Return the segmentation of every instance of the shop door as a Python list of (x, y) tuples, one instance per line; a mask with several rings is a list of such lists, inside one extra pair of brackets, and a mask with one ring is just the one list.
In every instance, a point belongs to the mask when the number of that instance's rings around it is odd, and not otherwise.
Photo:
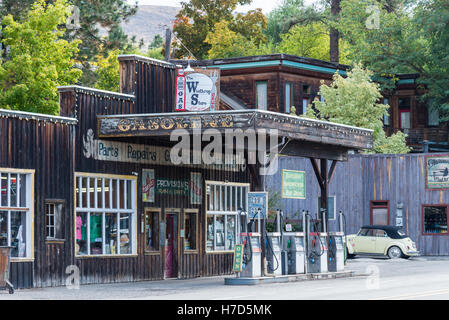
[(166, 215), (166, 224), (165, 247), (165, 278), (170, 278), (177, 277), (178, 273), (178, 219), (178, 213), (168, 212)]

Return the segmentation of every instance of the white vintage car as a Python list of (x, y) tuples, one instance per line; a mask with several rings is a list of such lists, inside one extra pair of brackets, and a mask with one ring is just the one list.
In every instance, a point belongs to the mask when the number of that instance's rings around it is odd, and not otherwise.
[(408, 258), (412, 256), (418, 256), (419, 252), (416, 247), (415, 243), (402, 231), (400, 227), (375, 225), (373, 226), (363, 226), (357, 234), (348, 235), (346, 238), (346, 249), (348, 259), (356, 255), (377, 256), (386, 256), (391, 259), (402, 258)]

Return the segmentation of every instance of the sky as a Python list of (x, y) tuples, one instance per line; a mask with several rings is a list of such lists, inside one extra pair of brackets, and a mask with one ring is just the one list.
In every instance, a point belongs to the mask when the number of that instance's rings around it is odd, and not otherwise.
[[(253, 0), (251, 5), (239, 6), (236, 10), (240, 12), (245, 12), (252, 9), (257, 8), (262, 8), (263, 13), (266, 14), (270, 12), (274, 8), (278, 6), (281, 2), (281, 0)], [(180, 7), (180, 0), (138, 0), (139, 5), (152, 5), (169, 6)], [(135, 3), (135, 0), (128, 0), (129, 3)], [(306, 3), (310, 3), (315, 0), (307, 0)]]

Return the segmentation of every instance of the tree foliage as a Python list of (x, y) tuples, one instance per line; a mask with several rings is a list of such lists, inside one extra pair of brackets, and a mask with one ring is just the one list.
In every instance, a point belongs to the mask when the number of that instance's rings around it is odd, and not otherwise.
[(242, 5), (249, 4), (252, 0), (192, 0), (188, 2), (181, 2), (182, 8), (176, 17), (173, 29), (175, 35), (178, 41), (175, 40), (173, 46), (175, 50), (175, 57), (180, 58), (193, 55), (197, 59), (204, 59), (208, 57), (208, 53), (211, 48), (210, 42), (205, 41), (209, 33), (214, 33), (216, 24), (226, 20), (228, 29), (243, 36), (247, 39), (256, 39), (260, 42), (265, 42), (265, 38), (262, 32), (265, 27), (266, 20), (260, 9), (250, 11), (246, 14), (233, 14), (238, 4)]
[(387, 74), (408, 73), (420, 73), (418, 83), (423, 87), (427, 88), (427, 93), (422, 97), (431, 105), (440, 109), (446, 121), (449, 117), (449, 90), (447, 84), (449, 80), (449, 9), (448, 2), (444, 0), (408, 1), (378, 0), (378, 27), (367, 27), (374, 14), (365, 8), (373, 3), (366, 0), (346, 0), (342, 3), (341, 18), (338, 24), (338, 28), (350, 45), (349, 57), (355, 61), (359, 61), (372, 70), (380, 77)]
[(12, 15), (7, 15), (2, 22), (4, 26), (3, 32), (3, 43), (11, 48), (7, 58), (2, 60), (0, 66), (0, 107), (9, 109), (51, 114), (58, 114), (58, 96), (57, 87), (75, 83), (81, 74), (81, 70), (73, 68), (75, 62), (73, 57), (78, 51), (79, 40), (69, 42), (62, 38), (65, 30), (61, 25), (64, 25), (69, 13), (67, 2), (63, 0), (57, 0), (52, 4), (47, 5), (44, 0), (37, 0), (22, 22), (16, 21)]
[(405, 142), (406, 135), (401, 132), (394, 134), (390, 137), (386, 137), (383, 127), (382, 118), (386, 113), (390, 106), (378, 103), (382, 96), (380, 92), (380, 88), (378, 84), (372, 81), (372, 72), (363, 68), (360, 64), (356, 64), (350, 72), (349, 70), (346, 79), (336, 72), (333, 78), (333, 82), (329, 85), (322, 84), (320, 88), (319, 95), (324, 98), (324, 102), (315, 98), (314, 104), (314, 108), (308, 108), (306, 117), (319, 118), (329, 121), (359, 127), (366, 128), (374, 130), (373, 135), (373, 150), (366, 152), (385, 153), (408, 153), (410, 149)]

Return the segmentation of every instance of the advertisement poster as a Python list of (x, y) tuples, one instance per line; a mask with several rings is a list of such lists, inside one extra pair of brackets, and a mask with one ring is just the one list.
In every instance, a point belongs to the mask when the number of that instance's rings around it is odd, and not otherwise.
[(156, 183), (155, 178), (155, 174), (154, 169), (143, 169), (142, 176), (142, 194), (143, 202), (154, 202), (155, 200), (155, 187)]
[(282, 170), (282, 188), (281, 186), (282, 194), (282, 198), (299, 199), (305, 199), (305, 171), (286, 170)]
[(441, 156), (425, 156), (426, 168), (426, 189), (449, 189), (449, 157)]
[(266, 192), (249, 192), (248, 195), (248, 205), (249, 217), (252, 218), (258, 218), (257, 215), (260, 208), (260, 214), (261, 214), (260, 218), (266, 217), (267, 216), (268, 204), (268, 193)]
[(201, 204), (202, 192), (202, 182), (201, 173), (199, 173), (191, 172), (190, 187), (190, 200), (191, 204)]

